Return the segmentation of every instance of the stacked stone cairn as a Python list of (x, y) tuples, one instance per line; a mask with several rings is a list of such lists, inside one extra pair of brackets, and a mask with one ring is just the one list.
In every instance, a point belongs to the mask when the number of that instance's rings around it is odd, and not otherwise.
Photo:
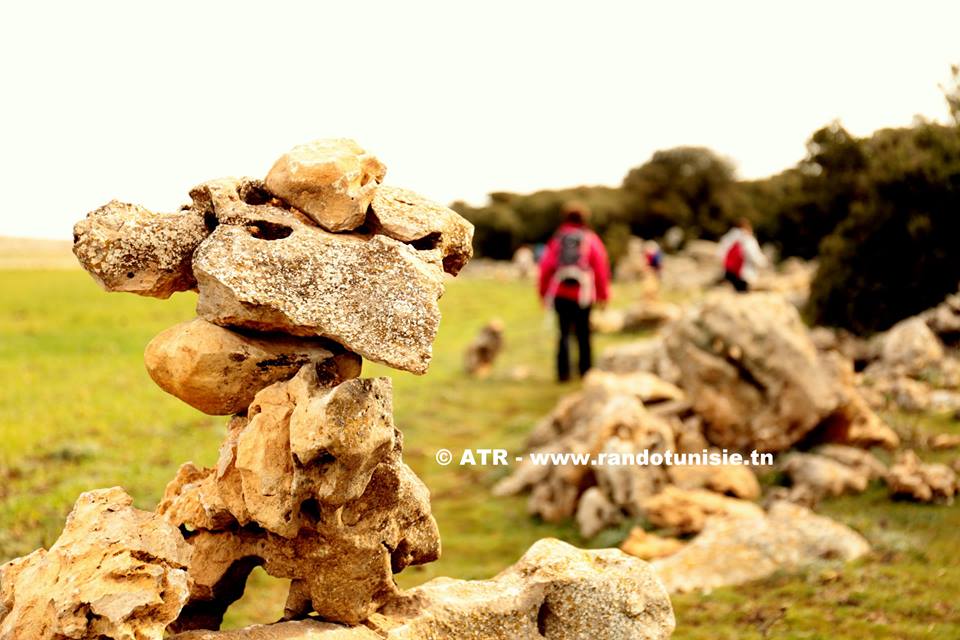
[(282, 623), (249, 629), (249, 637), (318, 638), (665, 638), (675, 626), (667, 594), (645, 563), (614, 550), (585, 552), (551, 539), (538, 542), (518, 564), (491, 581), (467, 582), (442, 578), (402, 593), (392, 577), (408, 566), (430, 562), (440, 556), (440, 538), (425, 485), (402, 460), (402, 435), (393, 422), (390, 378), (360, 379), (363, 358), (417, 374), (426, 373), (440, 318), (438, 303), (447, 276), (455, 276), (471, 256), (473, 227), (453, 211), (406, 190), (382, 185), (386, 167), (351, 140), (335, 139), (298, 146), (277, 160), (264, 181), (248, 178), (212, 180), (190, 190), (191, 203), (175, 213), (156, 214), (139, 206), (113, 201), (92, 212), (74, 227), (74, 252), (82, 265), (104, 289), (161, 298), (183, 291), (198, 291), (197, 317), (163, 331), (145, 348), (146, 369), (159, 387), (206, 414), (231, 416), (215, 468), (182, 465), (153, 513), (138, 511), (120, 487), (82, 495), (58, 543), (0, 567), (0, 639), (159, 639), (172, 632), (185, 639), (229, 637), (218, 630), (228, 607), (243, 594), (248, 574), (259, 565), (271, 576), (291, 581)]

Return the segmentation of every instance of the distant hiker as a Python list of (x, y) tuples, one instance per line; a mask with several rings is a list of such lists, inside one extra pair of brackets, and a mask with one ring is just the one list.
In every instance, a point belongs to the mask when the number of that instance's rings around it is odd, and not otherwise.
[(659, 277), (662, 269), (663, 252), (659, 244), (654, 240), (650, 240), (645, 243), (644, 253), (647, 264), (656, 276)]
[(749, 290), (751, 283), (756, 279), (756, 269), (766, 267), (767, 259), (761, 250), (753, 232), (752, 224), (746, 219), (740, 219), (735, 227), (731, 228), (719, 241), (718, 254), (723, 262), (725, 280), (731, 283), (736, 291), (745, 292)]
[(570, 359), (568, 339), (571, 332), (576, 335), (578, 345), (579, 371), (582, 377), (590, 368), (592, 363), (591, 351), (590, 314), (593, 303), (605, 304), (609, 297), (610, 270), (606, 250), (600, 238), (586, 225), (591, 211), (583, 203), (570, 202), (563, 207), (563, 221), (547, 245), (540, 262), (539, 293), (545, 305), (552, 305), (557, 313), (559, 328), (559, 341), (557, 355), (557, 377), (561, 382), (570, 379)]

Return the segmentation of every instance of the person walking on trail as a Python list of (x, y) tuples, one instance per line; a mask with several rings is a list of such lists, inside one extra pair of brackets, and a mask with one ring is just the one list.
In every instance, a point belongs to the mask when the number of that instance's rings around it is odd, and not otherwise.
[(539, 267), (539, 294), (545, 306), (556, 309), (559, 327), (559, 339), (556, 364), (558, 380), (562, 382), (570, 379), (569, 335), (574, 334), (577, 340), (580, 376), (584, 375), (592, 365), (590, 321), (590, 312), (594, 304), (605, 305), (609, 297), (610, 269), (606, 249), (597, 234), (588, 227), (590, 210), (583, 203), (569, 203), (563, 207), (563, 221), (546, 246)]
[(718, 253), (723, 262), (724, 270), (724, 280), (731, 283), (736, 291), (741, 292), (748, 291), (757, 274), (757, 270), (766, 266), (768, 261), (762, 252), (754, 235), (751, 223), (746, 219), (740, 219), (736, 226), (729, 230), (719, 241)]

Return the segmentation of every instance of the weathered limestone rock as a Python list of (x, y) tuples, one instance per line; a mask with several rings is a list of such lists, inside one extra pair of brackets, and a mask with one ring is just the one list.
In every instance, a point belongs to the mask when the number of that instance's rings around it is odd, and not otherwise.
[(687, 464), (667, 466), (667, 472), (670, 483), (682, 489), (708, 489), (714, 492), (746, 500), (755, 500), (760, 497), (761, 489), (756, 476), (750, 468), (742, 464), (710, 465), (706, 464), (694, 465)]
[(890, 468), (885, 478), (891, 495), (925, 503), (936, 502), (952, 503), (954, 497), (960, 490), (960, 482), (954, 470), (944, 464), (924, 464), (911, 449), (904, 452)]
[(464, 355), (464, 369), (467, 374), (479, 378), (484, 378), (489, 375), (494, 362), (502, 349), (504, 342), (503, 335), (504, 327), (502, 322), (497, 318), (487, 323), (468, 346)]
[(869, 552), (869, 545), (863, 537), (849, 528), (828, 518), (817, 515), (800, 506), (784, 502), (775, 502), (767, 513), (745, 518), (731, 517), (712, 517), (702, 532), (682, 549), (668, 557), (654, 561), (652, 565), (670, 592), (708, 590), (722, 586), (740, 584), (768, 576), (778, 570), (795, 568), (818, 561), (853, 560)]
[(301, 224), (290, 224), (288, 235), (271, 240), (258, 237), (246, 227), (220, 225), (194, 254), (193, 266), (199, 285), (198, 315), (218, 325), (289, 333), (295, 335), (325, 337), (366, 358), (422, 375), (428, 366), (439, 321), (438, 299), (443, 291), (442, 272), (421, 260), (413, 248), (379, 234), (367, 239), (354, 236), (333, 234)]
[(386, 168), (376, 157), (362, 149), (354, 140), (340, 138), (319, 140), (295, 147), (278, 159), (267, 175), (265, 183), (269, 191), (305, 213), (328, 231), (350, 231), (362, 225), (373, 197), (386, 172)]
[(670, 637), (676, 624), (667, 594), (647, 564), (613, 549), (583, 551), (551, 538), (536, 542), (517, 563), (490, 580), (472, 581), (438, 578), (394, 598), (362, 626), (347, 627), (312, 621), (289, 622), (225, 632), (192, 632), (174, 636), (173, 640), (459, 640), (467, 638), (474, 640), (569, 640), (591, 638), (610, 640), (660, 640)]
[(369, 624), (388, 640), (460, 640), (464, 638), (491, 640), (507, 638), (565, 640), (600, 637), (609, 640), (651, 640), (669, 638), (676, 626), (668, 595), (646, 564), (615, 549), (580, 550), (557, 540), (545, 539), (535, 543), (517, 563), (491, 580), (467, 581), (438, 578), (407, 592), (372, 617)]
[(473, 225), (454, 211), (409, 190), (381, 185), (374, 194), (367, 220), (367, 225), (372, 233), (380, 233), (423, 250), (439, 249), (444, 270), (455, 276), (473, 255), (472, 241), (474, 229)]
[(430, 511), (428, 490), (401, 460), (402, 438), (393, 425), (390, 379), (352, 379), (332, 388), (323, 387), (314, 366), (305, 365), (292, 380), (273, 384), (257, 394), (245, 417), (234, 418), (216, 469), (199, 469), (187, 463), (168, 487), (157, 512), (185, 531), (193, 552), (191, 600), (175, 626), (180, 630), (217, 627), (227, 606), (241, 595), (246, 577), (255, 566), (262, 564), (269, 575), (293, 580), (287, 606), (291, 617), (315, 611), (325, 620), (358, 623), (398, 592), (391, 575), (407, 566), (433, 561), (439, 556), (439, 535)]
[(873, 411), (860, 391), (856, 386), (852, 363), (835, 352), (828, 352), (821, 359), (824, 369), (822, 373), (826, 378), (832, 380), (841, 399), (837, 410), (825, 419), (819, 429), (818, 436), (821, 441), (867, 448), (878, 446), (893, 450), (899, 446), (899, 436)]
[[(591, 464), (534, 464), (529, 454), (515, 472), (495, 486), (494, 495), (510, 495), (530, 489), (529, 511), (553, 523), (575, 515), (581, 494), (595, 483), (608, 502), (628, 514), (640, 514), (643, 500), (659, 491), (668, 482), (664, 466), (636, 464), (636, 458), (643, 452), (663, 454), (675, 448), (672, 429), (665, 421), (646, 411), (637, 396), (594, 384), (558, 405), (553, 416), (537, 427), (529, 440), (534, 453), (568, 453), (574, 455), (589, 455)], [(593, 496), (578, 517), (584, 535), (589, 535), (602, 522), (612, 523), (617, 518)]]
[(644, 515), (656, 527), (672, 529), (679, 534), (697, 533), (703, 529), (709, 516), (753, 517), (762, 515), (763, 511), (757, 504), (744, 500), (724, 496), (708, 490), (698, 489), (681, 489), (671, 485), (664, 488), (661, 492), (646, 500), (643, 504)]
[(623, 393), (635, 396), (645, 405), (669, 401), (686, 401), (686, 395), (680, 388), (652, 373), (644, 371), (636, 371), (628, 373), (613, 373), (601, 370), (593, 369), (588, 372), (583, 381), (584, 388), (601, 388), (613, 393)]
[(158, 214), (139, 206), (114, 200), (89, 214), (74, 226), (74, 253), (82, 266), (107, 291), (129, 292), (157, 298), (168, 298), (175, 292), (195, 289), (196, 281), (191, 271), (191, 258), (194, 251), (209, 232), (202, 216), (192, 211), (176, 213)]
[(322, 386), (334, 386), (343, 381), (360, 376), (361, 364), (359, 356), (342, 350), (339, 346), (317, 339), (295, 339), (290, 337), (240, 334), (198, 318), (171, 327), (158, 334), (145, 349), (145, 365), (152, 379), (164, 390), (197, 409), (211, 415), (226, 415), (242, 412), (249, 406), (257, 392), (273, 383), (291, 378), (307, 363), (315, 365)]
[(255, 625), (241, 629), (226, 631), (191, 631), (173, 636), (170, 640), (383, 640), (382, 636), (365, 626), (348, 626), (312, 620), (303, 620), (299, 621), (288, 621), (265, 625)]
[(869, 452), (856, 447), (834, 444), (827, 444), (819, 447), (815, 450), (816, 454), (833, 460), (853, 469), (857, 472), (867, 476), (868, 480), (882, 479), (886, 476), (887, 470), (882, 462)]
[(782, 469), (788, 476), (794, 486), (804, 486), (816, 496), (838, 496), (847, 493), (859, 494), (866, 490), (869, 482), (869, 473), (843, 464), (825, 456), (793, 452), (786, 457), (782, 464)]
[(884, 366), (901, 371), (906, 375), (914, 376), (920, 374), (925, 368), (936, 365), (944, 356), (943, 348), (938, 338), (930, 329), (921, 317), (914, 316), (896, 324), (883, 335), (881, 355)]
[(178, 530), (156, 515), (133, 508), (131, 498), (119, 487), (83, 493), (78, 499), (59, 539), (48, 551), (41, 549), (0, 567), (0, 640), (98, 640), (106, 638), (118, 640), (162, 640), (166, 626), (176, 618), (188, 597), (187, 569), (192, 552)]
[(785, 450), (801, 439), (837, 409), (841, 402), (841, 395), (828, 375), (824, 375), (824, 368), (796, 310), (778, 295), (761, 293), (740, 295), (718, 293), (707, 297), (700, 306), (669, 327), (666, 336), (666, 345), (671, 358), (681, 370), (680, 383), (691, 398), (695, 411), (704, 419), (707, 438), (712, 444), (733, 449), (756, 449), (775, 452)]
[(678, 367), (671, 361), (663, 340), (658, 337), (625, 344), (612, 346), (605, 349), (598, 360), (597, 369), (618, 373), (627, 373), (643, 371), (655, 374), (664, 380), (673, 384), (678, 384), (681, 373)]
[(644, 300), (635, 303), (624, 309), (610, 309), (600, 310), (591, 316), (591, 324), (595, 330), (601, 333), (639, 332), (653, 330), (671, 321), (678, 319), (682, 313), (680, 307), (674, 304), (657, 300)]
[(620, 544), (620, 549), (630, 555), (646, 560), (651, 560), (666, 557), (675, 553), (681, 549), (685, 543), (677, 538), (662, 537), (646, 531), (640, 526), (633, 528), (626, 539)]
[(944, 344), (953, 345), (960, 343), (960, 290), (959, 292), (947, 296), (942, 303), (920, 314), (930, 328), (940, 339)]
[(247, 177), (229, 177), (207, 181), (192, 188), (189, 193), (192, 200), (190, 209), (204, 216), (208, 227), (212, 228), (219, 224), (251, 227), (251, 232), (260, 237), (282, 236), (288, 232), (287, 228), (298, 223), (315, 226), (315, 222), (302, 212), (284, 203), (268, 192), (262, 181)]
[(624, 515), (620, 507), (614, 504), (601, 488), (595, 486), (587, 489), (579, 498), (576, 508), (576, 521), (581, 535), (585, 538), (591, 538), (607, 528), (622, 522)]

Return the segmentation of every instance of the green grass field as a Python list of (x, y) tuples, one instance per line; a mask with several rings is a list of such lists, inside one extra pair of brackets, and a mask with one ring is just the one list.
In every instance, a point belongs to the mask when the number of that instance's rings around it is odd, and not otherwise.
[[(53, 543), (76, 496), (85, 490), (116, 485), (125, 487), (140, 508), (151, 509), (180, 464), (188, 459), (205, 466), (214, 463), (227, 419), (207, 417), (159, 390), (148, 377), (141, 362), (144, 345), (161, 329), (193, 316), (194, 294), (177, 294), (168, 302), (101, 292), (83, 271), (0, 271), (0, 443), (0, 562)], [(530, 427), (571, 387), (552, 382), (552, 336), (528, 284), (467, 279), (451, 282), (441, 304), (444, 317), (430, 372), (421, 378), (365, 363), (364, 375), (391, 375), (395, 383), (395, 420), (405, 434), (405, 459), (432, 490), (433, 509), (443, 537), (443, 559), (426, 567), (412, 567), (398, 577), (403, 586), (412, 586), (438, 575), (468, 578), (488, 577), (516, 560), (536, 538), (554, 536), (585, 546), (572, 526), (540, 523), (525, 515), (525, 498), (493, 498), (489, 489), (506, 469), (441, 467), (433, 460), (437, 448), (502, 447), (518, 452)], [(676, 597), (677, 638), (960, 638), (960, 509), (890, 502), (881, 488), (875, 487), (865, 495), (826, 502), (823, 511), (863, 532), (875, 546), (869, 558), (845, 567), (816, 567), (800, 574), (780, 575), (745, 587)], [(506, 323), (507, 348), (492, 377), (479, 383), (461, 375), (461, 351), (480, 327), (495, 315)], [(229, 626), (276, 620), (282, 607), (283, 584), (256, 571), (246, 594), (228, 613)], [(960, 431), (953, 420), (921, 420), (918, 429)], [(615, 545), (625, 529), (605, 533), (588, 546)], [(531, 375), (520, 382), (511, 375), (516, 367), (526, 367)], [(599, 338), (597, 348), (619, 338)], [(619, 290), (621, 303), (629, 293)]]

